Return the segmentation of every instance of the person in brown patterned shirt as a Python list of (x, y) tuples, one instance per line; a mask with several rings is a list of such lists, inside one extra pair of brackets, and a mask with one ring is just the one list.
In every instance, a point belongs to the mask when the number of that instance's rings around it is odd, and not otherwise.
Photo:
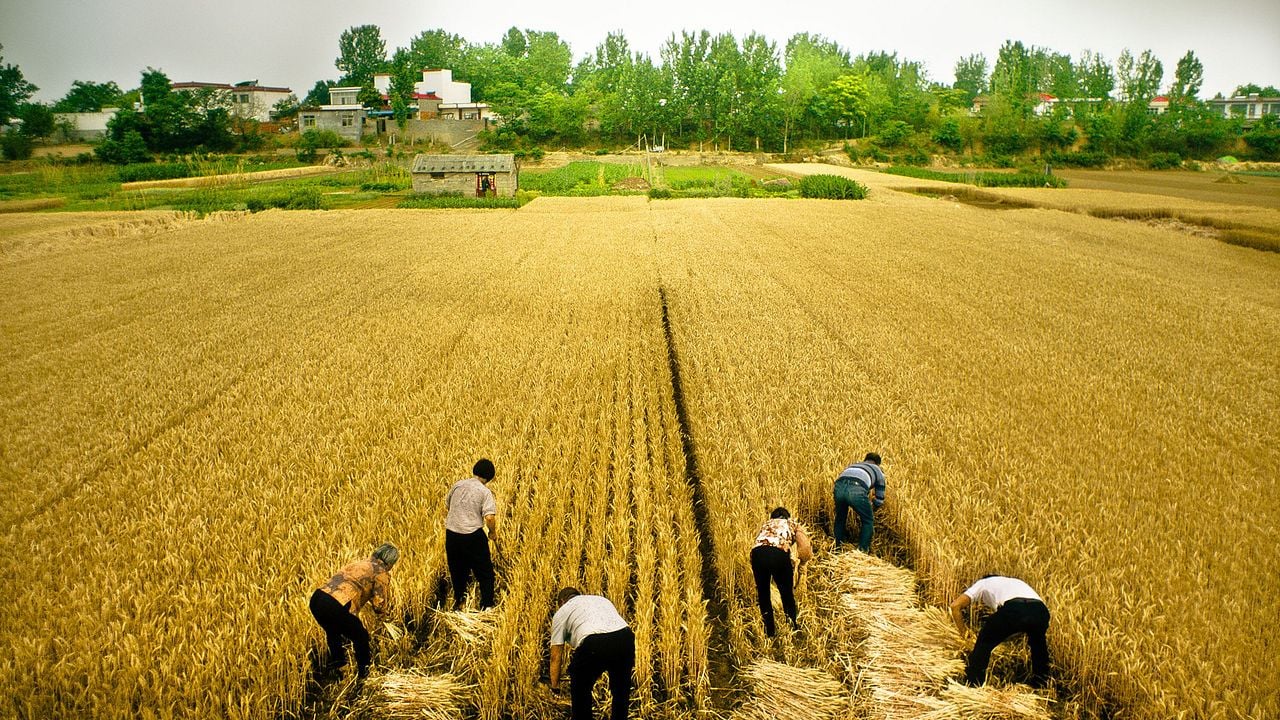
[(337, 672), (347, 663), (345, 642), (350, 641), (354, 649), (359, 677), (367, 677), (371, 663), (370, 637), (359, 616), (359, 610), (367, 604), (379, 615), (386, 611), (390, 596), (390, 572), (399, 557), (399, 551), (393, 544), (383, 544), (375, 550), (369, 559), (353, 562), (345, 566), (323, 586), (315, 590), (310, 599), (310, 611), (327, 635), (328, 658), (322, 673), (327, 675)]

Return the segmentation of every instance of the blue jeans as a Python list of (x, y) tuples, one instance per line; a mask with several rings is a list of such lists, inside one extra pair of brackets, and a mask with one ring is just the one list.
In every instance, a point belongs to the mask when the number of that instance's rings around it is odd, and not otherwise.
[(859, 541), (859, 549), (864, 552), (869, 552), (874, 528), (873, 511), (867, 488), (854, 478), (836, 480), (834, 492), (835, 512), (834, 530), (835, 544), (837, 548), (846, 541), (846, 524), (850, 507), (854, 510), (861, 522), (861, 531)]

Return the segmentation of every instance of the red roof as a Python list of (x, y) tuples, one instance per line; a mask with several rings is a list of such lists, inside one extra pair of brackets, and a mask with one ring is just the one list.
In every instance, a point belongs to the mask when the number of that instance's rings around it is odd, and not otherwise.
[(1152, 99), (1152, 102), (1165, 102), (1165, 103), (1169, 102), (1169, 98), (1166, 96), (1160, 95), (1162, 96), (1157, 96)]
[(1058, 99), (1051, 94), (1041, 93), (1038, 96), (1041, 101), (1047, 102), (1051, 101), (1055, 101)]

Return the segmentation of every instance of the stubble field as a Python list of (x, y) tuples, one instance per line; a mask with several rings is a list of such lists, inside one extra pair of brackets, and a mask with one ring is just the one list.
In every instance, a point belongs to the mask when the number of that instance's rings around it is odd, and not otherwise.
[[(745, 665), (770, 650), (755, 611), (746, 551), (770, 507), (785, 504), (816, 529), (828, 513), (831, 479), (850, 458), (879, 449), (891, 484), (885, 518), (916, 567), (926, 600), (939, 605), (985, 571), (1020, 575), (1041, 591), (1054, 614), (1050, 637), (1060, 691), (1078, 715), (1122, 711), (1132, 717), (1266, 717), (1278, 714), (1276, 653), (1280, 451), (1280, 256), (1172, 230), (1041, 208), (998, 212), (892, 191), (903, 180), (859, 175), (874, 190), (867, 202), (541, 198), (518, 211), (271, 212), (195, 219), (163, 215), (0, 216), (0, 486), (5, 494), (0, 589), (0, 716), (306, 716), (336, 712), (307, 693), (308, 650), (320, 636), (305, 608), (308, 595), (336, 565), (386, 540), (403, 548), (395, 582), (405, 638), (380, 637), (380, 663), (453, 671), (470, 686), (465, 704), (482, 718), (558, 716), (540, 684), (552, 594), (565, 583), (610, 596), (638, 630), (637, 717), (726, 716)], [(462, 643), (433, 609), (444, 570), (441, 495), (482, 454), (498, 464), (500, 609), (486, 620), (483, 660), (460, 662)], [(821, 663), (812, 632), (784, 649), (790, 659)], [(818, 624), (812, 597), (802, 594), (802, 624)], [(855, 679), (820, 664), (855, 695)]]

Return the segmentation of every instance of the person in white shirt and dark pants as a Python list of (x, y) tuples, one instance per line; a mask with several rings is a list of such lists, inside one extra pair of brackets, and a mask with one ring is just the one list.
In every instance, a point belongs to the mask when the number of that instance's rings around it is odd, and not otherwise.
[(990, 608), (995, 611), (983, 624), (967, 661), (966, 683), (972, 686), (984, 685), (991, 653), (995, 647), (1018, 634), (1026, 633), (1032, 664), (1032, 687), (1043, 688), (1049, 678), (1050, 662), (1046, 636), (1051, 614), (1040, 596), (1024, 581), (1010, 577), (988, 575), (974, 583), (951, 603), (951, 616), (962, 637), (968, 633), (963, 618), (964, 610), (974, 605)]
[(467, 588), (473, 573), (479, 585), (481, 610), (493, 607), (495, 603), (494, 592), (495, 574), (488, 542), (497, 542), (496, 527), (496, 500), (487, 485), (497, 475), (493, 463), (483, 457), (473, 466), (473, 476), (456, 482), (450, 489), (445, 500), (447, 508), (445, 547), (447, 563), (453, 587), (455, 610), (462, 610)]
[(593, 720), (592, 688), (603, 673), (608, 673), (612, 699), (611, 720), (627, 719), (635, 659), (635, 635), (608, 598), (581, 594), (576, 588), (566, 587), (557, 594), (558, 608), (552, 619), (550, 635), (550, 684), (553, 691), (559, 691), (566, 644), (574, 649), (568, 664), (573, 720)]

